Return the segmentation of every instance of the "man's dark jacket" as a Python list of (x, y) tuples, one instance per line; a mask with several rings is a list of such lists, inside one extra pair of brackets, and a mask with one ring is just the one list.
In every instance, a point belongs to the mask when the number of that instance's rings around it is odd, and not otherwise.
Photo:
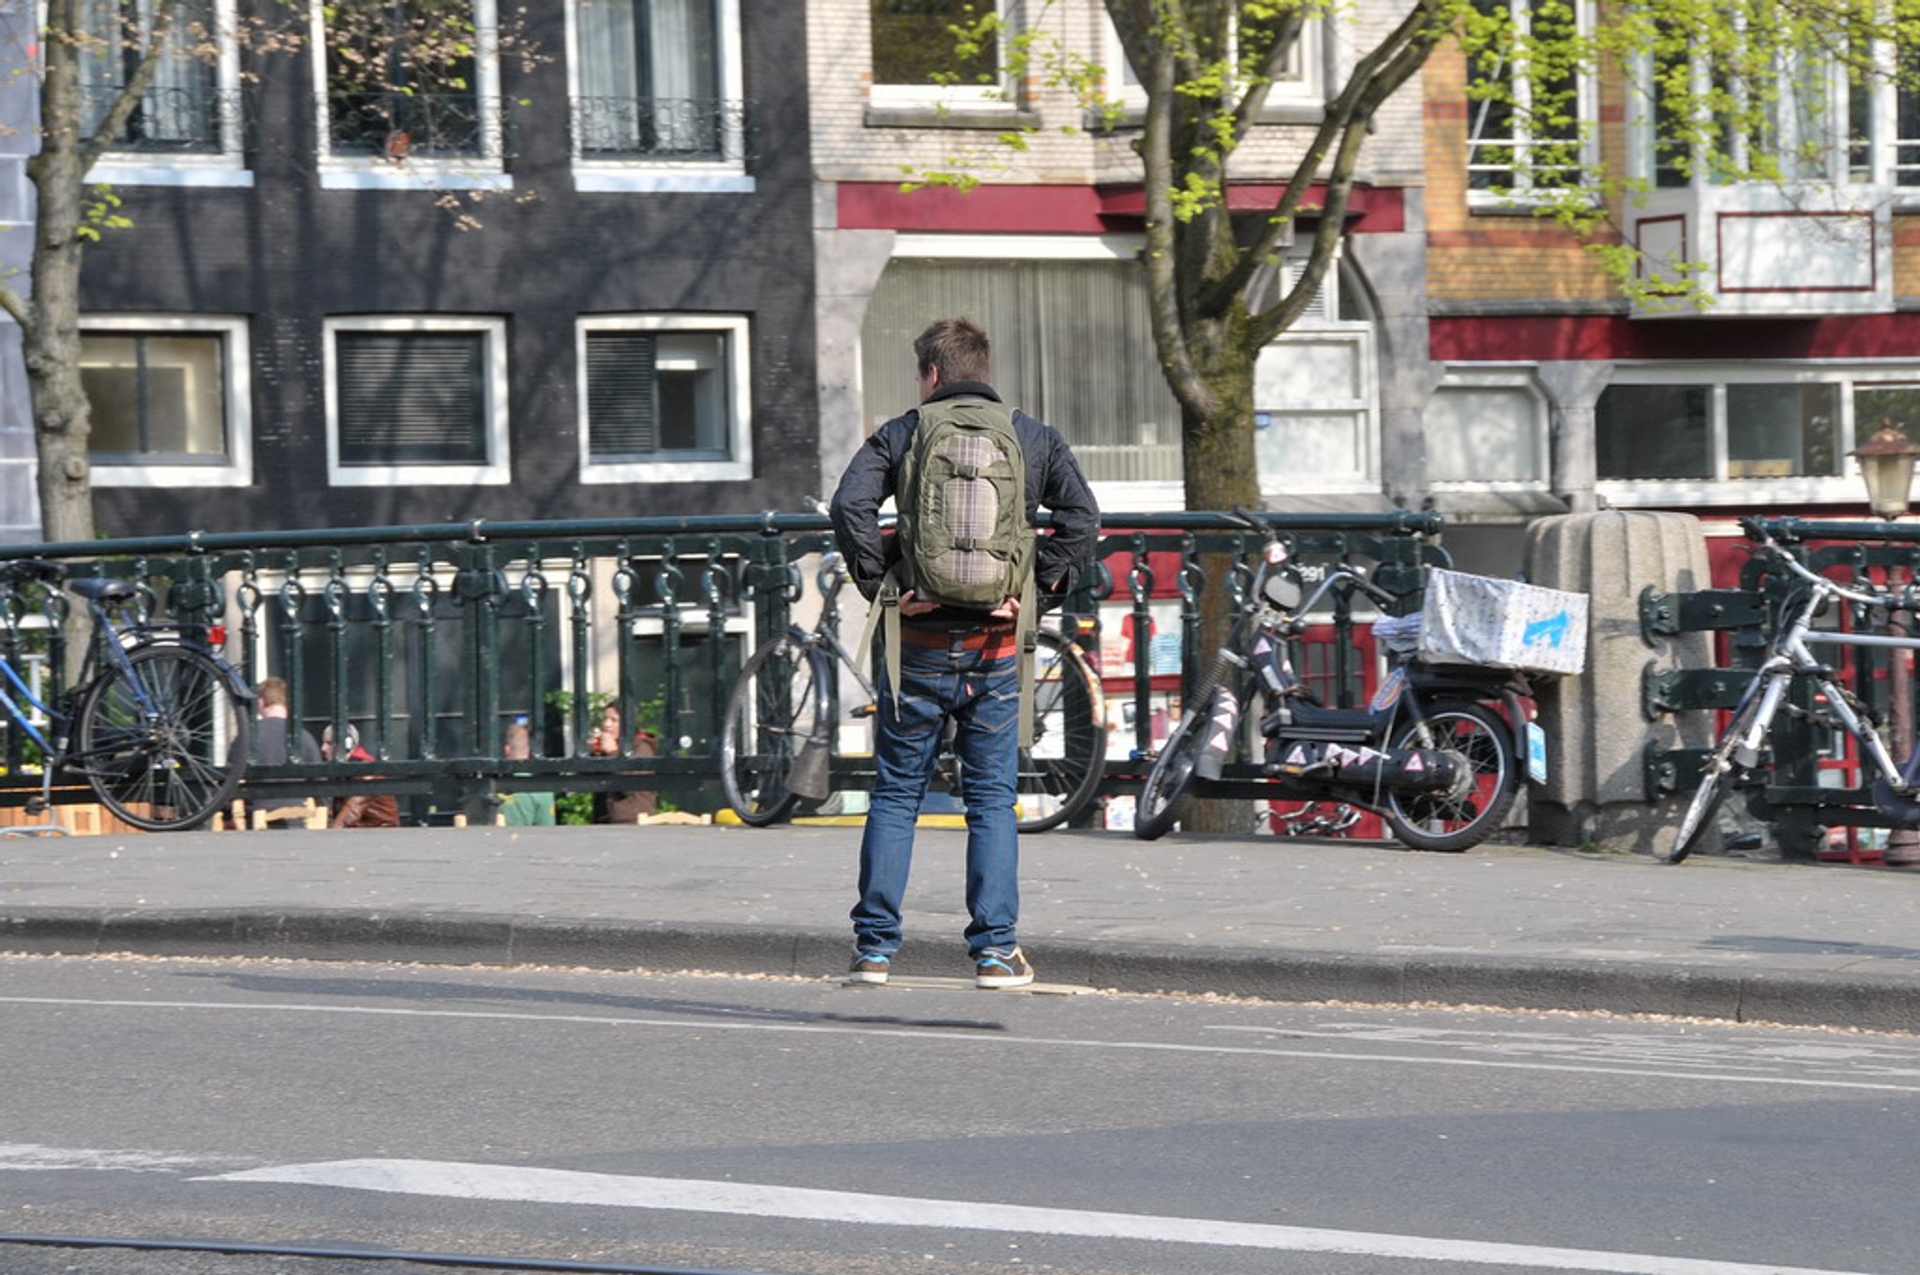
[[(1098, 530), (1098, 505), (1067, 443), (1054, 428), (1016, 409), (1011, 415), (1027, 466), (1025, 487), (1028, 523), (1034, 523), (1042, 506), (1053, 515), (1053, 534), (1037, 536), (1035, 579), (1040, 591), (1056, 596), (1072, 589), (1089, 565)], [(880, 506), (893, 495), (920, 416), (917, 409), (889, 420), (871, 435), (852, 458), (831, 501), (830, 513), (836, 538), (855, 585), (871, 601), (897, 553), (893, 538), (880, 535)], [(1001, 402), (993, 388), (980, 382), (958, 381), (938, 387), (928, 402), (967, 396)], [(928, 626), (980, 622), (980, 612), (948, 607), (908, 622)]]

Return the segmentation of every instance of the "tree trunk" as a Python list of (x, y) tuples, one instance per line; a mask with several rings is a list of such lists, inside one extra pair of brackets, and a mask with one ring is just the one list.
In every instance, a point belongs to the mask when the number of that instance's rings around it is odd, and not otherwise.
[[(1255, 460), (1253, 366), (1257, 351), (1246, 349), (1243, 324), (1229, 320), (1198, 325), (1192, 345), (1196, 373), (1208, 388), (1216, 410), (1204, 417), (1183, 410), (1184, 471), (1187, 509), (1213, 511), (1261, 507), (1260, 484)], [(1198, 654), (1203, 668), (1226, 635), (1232, 616), (1232, 602), (1226, 586), (1234, 563), (1227, 553), (1207, 553), (1199, 558), (1205, 581), (1201, 602), (1203, 644)], [(1183, 823), (1191, 831), (1246, 835), (1254, 830), (1253, 805), (1242, 798), (1193, 802)]]
[(79, 131), (78, 56), (70, 40), (54, 37), (57, 32), (78, 29), (75, 15), (63, 6), (50, 13), (41, 96), (41, 146), (27, 165), (37, 196), (36, 242), (31, 265), (32, 294), (21, 336), (35, 428), (43, 538), (51, 542), (89, 541), (94, 538), (89, 459), (90, 409), (81, 378), (79, 289), (85, 240), (87, 155)]

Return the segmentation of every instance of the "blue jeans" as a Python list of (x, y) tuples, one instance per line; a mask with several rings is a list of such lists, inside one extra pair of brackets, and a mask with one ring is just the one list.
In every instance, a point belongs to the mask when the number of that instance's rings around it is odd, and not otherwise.
[(911, 863), (916, 820), (936, 766), (948, 718), (956, 723), (954, 749), (961, 766), (967, 829), (966, 905), (971, 919), (965, 934), (970, 953), (1012, 950), (1018, 914), (1016, 781), (1018, 765), (1019, 661), (1014, 654), (991, 660), (958, 644), (946, 648), (902, 647), (899, 704), (883, 679), (876, 722), (875, 775), (861, 847), (859, 899), (851, 913), (858, 950), (892, 954), (902, 943), (902, 909)]

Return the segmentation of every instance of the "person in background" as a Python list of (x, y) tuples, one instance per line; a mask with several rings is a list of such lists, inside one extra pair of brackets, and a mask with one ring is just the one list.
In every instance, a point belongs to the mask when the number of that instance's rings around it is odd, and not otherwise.
[[(517, 791), (503, 795), (499, 810), (503, 821), (507, 826), (550, 826), (556, 823), (554, 794), (550, 792)], [(530, 730), (525, 721), (516, 721), (508, 726), (504, 734), (503, 755), (507, 760), (523, 760), (531, 757)]]
[[(256, 686), (258, 720), (255, 732), (255, 760), (262, 766), (283, 766), (294, 759), (296, 739), (298, 748), (298, 759), (302, 764), (316, 765), (323, 761), (319, 746), (308, 731), (294, 727), (289, 718), (288, 684), (282, 677), (267, 677)], [(250, 800), (248, 805), (251, 811), (268, 812), (306, 808), (306, 799), (294, 797)], [(283, 819), (268, 818), (266, 827), (280, 828), (301, 826)]]
[[(593, 802), (594, 822), (598, 824), (635, 824), (641, 816), (650, 816), (658, 811), (658, 794), (649, 790), (595, 793)], [(604, 707), (600, 726), (589, 736), (588, 749), (590, 754), (598, 756), (619, 756), (622, 721), (621, 710), (617, 703), (610, 702)], [(658, 739), (654, 733), (638, 727), (632, 735), (628, 754), (637, 757), (655, 757), (658, 752)]]
[[(393, 828), (401, 825), (396, 800), (392, 794), (354, 794), (335, 799), (328, 826), (335, 828)], [(373, 761), (373, 756), (361, 747), (356, 731), (349, 724), (341, 741), (344, 747), (338, 750), (340, 760), (357, 761)], [(324, 730), (320, 744), (321, 757), (328, 761), (337, 760), (333, 726)]]

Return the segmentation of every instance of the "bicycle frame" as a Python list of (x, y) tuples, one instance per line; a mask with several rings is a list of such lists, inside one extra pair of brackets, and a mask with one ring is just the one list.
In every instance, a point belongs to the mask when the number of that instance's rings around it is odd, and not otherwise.
[(1756, 686), (1761, 687), (1759, 707), (1746, 726), (1745, 737), (1736, 741), (1736, 759), (1743, 768), (1756, 764), (1760, 749), (1794, 676), (1809, 676), (1826, 694), (1827, 704), (1843, 729), (1856, 740), (1878, 779), (1886, 781), (1899, 796), (1913, 795), (1915, 774), (1920, 771), (1920, 750), (1901, 768), (1877, 731), (1867, 726), (1840, 691), (1828, 667), (1815, 658), (1810, 646), (1906, 649), (1920, 651), (1920, 637), (1815, 630), (1812, 622), (1826, 604), (1836, 598), (1872, 607), (1886, 607), (1891, 599), (1879, 594), (1853, 589), (1807, 570), (1783, 552), (1776, 557), (1809, 586), (1806, 600), (1777, 637), (1742, 698), (1740, 707), (1744, 707)]

